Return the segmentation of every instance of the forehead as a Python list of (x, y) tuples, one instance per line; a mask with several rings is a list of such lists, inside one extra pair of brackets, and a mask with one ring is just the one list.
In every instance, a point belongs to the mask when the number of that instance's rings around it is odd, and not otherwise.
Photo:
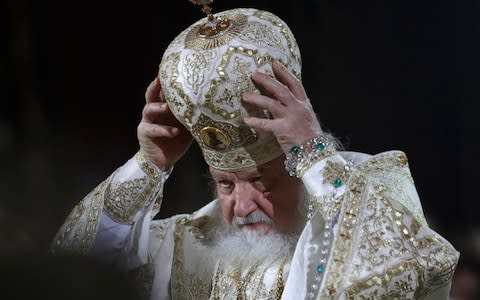
[(233, 177), (242, 178), (246, 178), (256, 176), (260, 176), (281, 175), (281, 172), (279, 172), (279, 167), (281, 168), (283, 165), (283, 160), (279, 160), (278, 158), (273, 160), (262, 165), (243, 169), (239, 171), (233, 172), (224, 171), (210, 167), (210, 172), (213, 177), (226, 177), (230, 178)]

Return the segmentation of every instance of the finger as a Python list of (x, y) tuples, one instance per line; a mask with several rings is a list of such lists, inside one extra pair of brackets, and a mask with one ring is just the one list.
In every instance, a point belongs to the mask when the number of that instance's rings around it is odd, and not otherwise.
[(161, 88), (160, 81), (158, 77), (156, 77), (148, 86), (145, 94), (145, 98), (147, 103), (155, 102), (159, 102), (163, 100), (161, 94)]
[(168, 107), (166, 103), (162, 102), (150, 102), (152, 103), (147, 103), (144, 107), (142, 114), (142, 115), (144, 119), (152, 122), (156, 120), (162, 113), (164, 113), (168, 112)]
[(257, 129), (263, 130), (266, 131), (273, 132), (276, 127), (276, 120), (267, 119), (252, 117), (244, 117), (243, 120), (247, 126)]
[(275, 60), (272, 64), (272, 68), (276, 77), (278, 81), (286, 85), (295, 97), (300, 100), (304, 100), (308, 99), (302, 83), (282, 64)]
[(275, 99), (286, 105), (292, 101), (293, 97), (292, 93), (287, 86), (275, 79), (265, 74), (258, 71), (256, 71), (252, 75), (252, 79), (258, 89), (265, 95)]
[(280, 103), (280, 102), (273, 99), (269, 97), (261, 95), (249, 93), (244, 93), (243, 96), (243, 100), (246, 102), (267, 110), (268, 111), (275, 117), (277, 117), (283, 115), (283, 113), (285, 106)]
[(179, 131), (179, 129), (175, 127), (164, 125), (152, 124), (154, 123), (141, 122), (138, 127), (138, 131), (142, 134), (149, 138), (162, 138), (160, 137), (172, 138), (178, 135)]

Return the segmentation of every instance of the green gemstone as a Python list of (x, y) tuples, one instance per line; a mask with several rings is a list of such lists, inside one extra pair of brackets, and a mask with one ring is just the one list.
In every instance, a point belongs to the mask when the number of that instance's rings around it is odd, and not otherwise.
[(319, 144), (315, 144), (317, 145), (315, 146), (317, 150), (322, 151), (325, 149), (325, 144), (323, 143), (317, 143)]
[(291, 154), (297, 156), (300, 150), (301, 149), (297, 146), (293, 146), (290, 150), (290, 152)]
[(342, 184), (342, 182), (338, 177), (334, 182), (333, 184), (335, 188), (337, 188), (341, 186)]
[(319, 274), (323, 273), (324, 271), (324, 266), (325, 265), (321, 264), (317, 266), (317, 269), (316, 269)]

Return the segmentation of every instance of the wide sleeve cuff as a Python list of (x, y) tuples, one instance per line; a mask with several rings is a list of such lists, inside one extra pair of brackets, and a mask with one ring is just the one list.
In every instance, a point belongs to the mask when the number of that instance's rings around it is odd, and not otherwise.
[(93, 246), (103, 239), (123, 241), (132, 227), (138, 228), (134, 224), (139, 223), (142, 228), (146, 216), (151, 217), (161, 204), (163, 187), (172, 169), (163, 172), (145, 158), (139, 151), (133, 158), (128, 161), (80, 201), (71, 212), (55, 237), (50, 248), (51, 253), (71, 253), (86, 254), (91, 251)]
[(307, 191), (311, 198), (311, 203), (314, 213), (320, 212), (324, 219), (331, 219), (338, 211), (341, 204), (340, 202), (341, 196), (345, 191), (345, 184), (348, 180), (348, 177), (352, 166), (336, 151), (314, 163), (303, 173), (302, 180)]
[(121, 224), (131, 224), (134, 220), (136, 214), (142, 209), (150, 206), (152, 202), (155, 202), (154, 206), (154, 210), (158, 209), (161, 204), (162, 200), (163, 185), (168, 178), (172, 169), (166, 171), (162, 171), (152, 163), (144, 157), (143, 153), (140, 151), (115, 173), (110, 184), (106, 189), (105, 196), (104, 212), (114, 221)]

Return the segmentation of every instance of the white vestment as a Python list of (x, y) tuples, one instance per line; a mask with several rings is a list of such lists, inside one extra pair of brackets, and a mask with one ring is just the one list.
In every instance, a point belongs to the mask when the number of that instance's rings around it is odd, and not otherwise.
[[(112, 263), (135, 275), (146, 297), (152, 299), (382, 299), (447, 299), (452, 277), (459, 255), (451, 244), (429, 227), (425, 219), (405, 154), (399, 151), (390, 151), (373, 156), (354, 152), (340, 152), (319, 161), (305, 171), (301, 180), (314, 200), (314, 215), (306, 224), (291, 256), (274, 256), (248, 266), (225, 264), (211, 255), (207, 249), (218, 226), (222, 226), (218, 200), (213, 201), (193, 214), (176, 215), (168, 219), (152, 220), (161, 207), (163, 186), (170, 173), (160, 171), (139, 153), (116, 171), (82, 200), (73, 210), (53, 241), (52, 251), (91, 255)], [(338, 176), (340, 170), (349, 170), (343, 177)], [(345, 168), (349, 161), (353, 167)], [(325, 232), (330, 227), (331, 234)]]

